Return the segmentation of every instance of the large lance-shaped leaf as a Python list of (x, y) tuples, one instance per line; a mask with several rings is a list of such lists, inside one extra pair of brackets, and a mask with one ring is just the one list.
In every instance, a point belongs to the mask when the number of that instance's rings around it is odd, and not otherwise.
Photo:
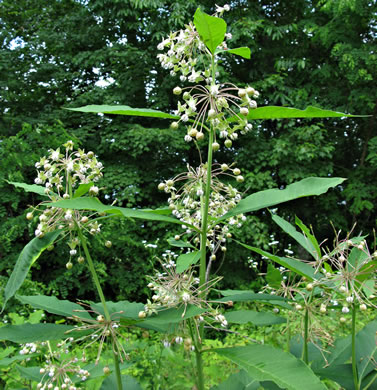
[(15, 296), (24, 304), (28, 304), (34, 308), (45, 310), (49, 313), (60, 315), (66, 317), (70, 317), (75, 316), (86, 319), (93, 319), (87, 311), (83, 307), (78, 304), (71, 302), (67, 300), (60, 300), (53, 296), (36, 295), (34, 296)]
[(288, 234), (300, 244), (310, 255), (314, 257), (315, 260), (318, 260), (318, 255), (316, 249), (308, 237), (297, 231), (295, 227), (285, 220), (277, 215), (272, 215), (272, 218), (274, 222), (278, 224), (283, 230), (285, 232)]
[(298, 359), (291, 354), (267, 345), (248, 345), (250, 346), (219, 349), (211, 350), (228, 358), (246, 371), (254, 379), (260, 381), (272, 381), (283, 389), (292, 390), (326, 390), (326, 387), (313, 372), (309, 367), (305, 365), (303, 361)]
[[(342, 117), (366, 117), (366, 115), (355, 115), (323, 109), (311, 106), (309, 106), (304, 110), (289, 107), (273, 106), (265, 106), (250, 110), (247, 118), (250, 120), (257, 119), (283, 119), (306, 118), (319, 118)], [(231, 122), (239, 119), (235, 116), (234, 116), (227, 120)]]
[(282, 190), (278, 189), (271, 189), (258, 192), (248, 196), (240, 201), (234, 208), (217, 220), (220, 221), (239, 214), (254, 211), (303, 197), (318, 195), (325, 193), (328, 189), (337, 186), (347, 179), (341, 178), (328, 178), (308, 177), (298, 182), (292, 183)]
[(216, 299), (215, 302), (227, 302), (231, 301), (233, 302), (256, 301), (287, 301), (284, 297), (262, 293), (255, 293), (252, 291), (233, 290), (235, 291), (229, 290), (222, 291), (216, 290), (223, 295), (223, 298)]
[(309, 279), (310, 280), (315, 280), (322, 275), (317, 276), (314, 269), (309, 265), (299, 260), (289, 258), (285, 258), (274, 255), (261, 249), (244, 244), (237, 241), (240, 244), (246, 248), (255, 252), (272, 260), (278, 264), (296, 273)]
[(5, 180), (7, 183), (19, 188), (23, 188), (22, 189), (27, 192), (32, 192), (42, 196), (47, 197), (46, 193), (45, 192), (45, 187), (34, 184), (30, 185), (30, 184), (15, 182), (11, 182), (7, 180)]
[[(55, 340), (65, 338), (69, 336), (65, 333), (75, 328), (74, 326), (70, 326), (57, 324), (46, 323), (32, 324), (26, 323), (21, 325), (7, 325), (0, 328), (0, 340), (6, 340), (11, 341), (17, 343), (27, 343), (39, 341)], [(74, 331), (74, 332), (67, 333), (71, 336), (82, 336), (85, 332)]]
[(227, 26), (225, 21), (222, 19), (217, 17), (211, 16), (203, 12), (198, 8), (194, 15), (194, 24), (201, 38), (212, 54), (215, 54), (216, 48), (223, 42), (225, 35)]
[(183, 224), (197, 231), (198, 229), (192, 225), (166, 215), (166, 210), (146, 210), (125, 208), (105, 205), (99, 201), (99, 199), (92, 197), (83, 197), (81, 198), (62, 200), (55, 202), (50, 202), (49, 205), (66, 209), (89, 210), (100, 212), (104, 212), (126, 217), (146, 220), (150, 220), (166, 222), (178, 224)]
[(60, 230), (56, 230), (56, 231), (48, 233), (42, 238), (35, 238), (26, 245), (20, 254), (10, 277), (5, 287), (4, 292), (4, 298), (3, 311), (7, 302), (17, 291), (24, 281), (28, 273), (31, 266), (39, 257), (44, 250), (50, 245), (54, 242), (61, 232)]
[(83, 107), (73, 108), (67, 108), (68, 110), (80, 112), (92, 113), (96, 113), (113, 114), (131, 116), (136, 116), (153, 117), (165, 119), (179, 119), (179, 116), (174, 115), (156, 110), (143, 108), (133, 108), (128, 106), (120, 105), (113, 106), (107, 105), (88, 105)]
[(229, 323), (242, 324), (251, 323), (256, 326), (266, 326), (285, 323), (286, 319), (268, 312), (260, 312), (248, 310), (239, 310), (235, 311), (225, 312), (225, 317)]

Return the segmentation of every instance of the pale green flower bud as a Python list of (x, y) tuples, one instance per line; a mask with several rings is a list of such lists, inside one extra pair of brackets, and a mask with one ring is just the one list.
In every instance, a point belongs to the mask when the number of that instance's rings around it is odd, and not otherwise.
[(176, 86), (173, 90), (173, 93), (176, 95), (180, 95), (182, 93), (182, 89), (181, 88), (177, 86), (177, 88)]

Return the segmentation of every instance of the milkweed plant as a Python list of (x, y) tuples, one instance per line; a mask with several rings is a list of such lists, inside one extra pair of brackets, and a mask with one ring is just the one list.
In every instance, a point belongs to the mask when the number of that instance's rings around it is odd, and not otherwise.
[[(212, 268), (218, 258), (226, 256), (229, 242), (236, 240), (238, 230), (248, 222), (247, 213), (305, 196), (318, 195), (343, 182), (342, 178), (307, 178), (282, 189), (268, 190), (253, 194), (244, 194), (236, 187), (245, 180), (235, 161), (221, 162), (216, 154), (221, 148), (235, 148), (237, 140), (253, 130), (253, 119), (279, 119), (296, 112), (297, 117), (323, 117), (323, 110), (312, 107), (307, 111), (269, 107), (259, 109), (257, 102), (260, 97), (252, 82), (236, 86), (220, 77), (219, 66), (230, 54), (249, 60), (251, 51), (246, 47), (232, 48), (232, 38), (223, 17), (231, 8), (225, 4), (209, 16), (198, 8), (192, 21), (179, 31), (170, 33), (157, 47), (160, 64), (177, 83), (172, 92), (176, 96), (177, 106), (174, 113), (122, 106), (116, 110), (125, 115), (141, 115), (171, 120), (171, 131), (179, 132), (187, 143), (195, 144), (200, 154), (200, 166), (191, 166), (158, 184), (158, 190), (166, 194), (166, 207), (160, 210), (130, 209), (103, 204), (98, 198), (105, 169), (94, 152), (78, 148), (69, 140), (59, 148), (51, 150), (35, 164), (37, 171), (34, 184), (10, 183), (45, 197), (44, 201), (28, 210), (26, 217), (34, 227), (35, 237), (23, 250), (5, 288), (4, 305), (16, 294), (30, 268), (44, 250), (54, 251), (54, 243), (61, 241), (68, 246), (69, 256), (61, 268), (74, 269), (77, 263), (85, 265), (91, 275), (100, 303), (59, 301), (55, 296), (16, 296), (21, 302), (49, 313), (66, 317), (65, 324), (29, 324), (27, 336), (17, 336), (24, 325), (8, 325), (0, 328), (0, 338), (20, 344), (19, 355), (13, 360), (38, 361), (37, 373), (32, 377), (37, 389), (89, 389), (91, 376), (101, 362), (103, 351), (111, 353), (113, 363), (102, 366), (103, 388), (142, 388), (124, 374), (122, 364), (128, 360), (126, 330), (133, 327), (161, 332), (164, 345), (168, 349), (174, 342), (194, 357), (192, 369), (197, 390), (207, 389), (203, 355), (215, 353), (232, 361), (240, 368), (216, 389), (242, 389), (241, 384), (253, 383), (253, 389), (267, 388), (271, 382), (283, 389), (326, 389), (329, 383), (338, 383), (342, 388), (369, 389), (377, 377), (375, 357), (377, 321), (371, 321), (358, 333), (356, 320), (358, 313), (375, 309), (375, 289), (376, 253), (368, 249), (366, 237), (338, 236), (331, 248), (317, 242), (312, 231), (296, 217), (296, 227), (272, 212), (272, 219), (308, 252), (308, 258), (298, 259), (291, 250), (286, 258), (239, 242), (253, 254), (249, 261), (253, 270), (259, 272), (266, 285), (261, 291), (219, 290), (220, 277), (213, 275)], [(146, 277), (150, 297), (143, 303), (106, 301), (90, 250), (90, 240), (98, 239), (108, 248), (112, 241), (101, 239), (101, 227), (106, 218), (136, 218), (180, 225), (180, 232), (173, 235), (169, 241), (175, 248), (155, 257), (155, 273)], [(232, 331), (234, 323), (284, 327), (288, 343), (280, 348), (243, 338), (231, 348), (210, 348), (206, 342), (207, 332)], [(322, 319), (329, 314), (351, 335), (339, 340)], [(292, 335), (291, 324), (301, 318), (301, 331), (296, 339)], [(236, 302), (250, 302), (258, 311), (237, 309)], [(99, 112), (88, 106), (73, 110), (87, 112)], [(351, 116), (326, 110), (327, 116)], [(69, 352), (73, 345), (81, 356), (74, 356)], [(94, 349), (95, 358), (88, 362), (89, 351)]]

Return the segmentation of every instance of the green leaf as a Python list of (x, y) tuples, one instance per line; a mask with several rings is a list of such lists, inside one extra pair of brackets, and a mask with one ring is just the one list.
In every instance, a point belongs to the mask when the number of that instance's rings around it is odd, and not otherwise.
[[(266, 106), (264, 107), (260, 107), (249, 111), (248, 120), (259, 119), (282, 119), (305, 118), (319, 118), (342, 117), (366, 117), (369, 115), (357, 115), (347, 114), (339, 112), (328, 110), (323, 109), (311, 106), (309, 106), (304, 110), (294, 108), (277, 106)], [(230, 118), (227, 120), (231, 122), (238, 120), (238, 116), (234, 116)]]
[(35, 382), (40, 382), (43, 376), (40, 372), (41, 367), (25, 367), (18, 365), (16, 367), (19, 372), (20, 372), (21, 376), (27, 379), (31, 380)]
[(211, 16), (203, 12), (198, 8), (194, 15), (194, 24), (202, 40), (208, 48), (212, 54), (215, 54), (216, 48), (223, 42), (225, 35), (227, 26), (225, 21), (222, 19), (217, 17)]
[(308, 227), (306, 227), (300, 219), (296, 216), (295, 217), (295, 222), (297, 226), (301, 229), (307, 238), (313, 246), (315, 250), (316, 254), (316, 257), (313, 253), (313, 257), (317, 260), (319, 260), (321, 257), (321, 250), (317, 240), (316, 239), (311, 233)]
[(12, 356), (14, 357), (0, 359), (0, 368), (6, 368), (16, 361), (22, 361), (39, 355), (38, 353), (34, 353), (32, 354), (20, 355)]
[(11, 182), (7, 180), (5, 180), (7, 183), (12, 185), (23, 189), (27, 192), (32, 192), (38, 194), (42, 196), (47, 197), (47, 196), (44, 191), (45, 191), (45, 187), (33, 184), (31, 185), (23, 183), (15, 182)]
[(316, 259), (317, 259), (316, 254), (315, 256), (316, 251), (313, 245), (307, 237), (306, 237), (295, 229), (295, 227), (285, 220), (277, 215), (272, 215), (272, 219), (282, 230), (288, 234), (294, 239), (309, 253)]
[(266, 280), (270, 287), (277, 289), (279, 289), (281, 287), (281, 283), (283, 279), (283, 278), (280, 271), (273, 266), (272, 264), (268, 264), (266, 276)]
[(255, 247), (250, 246), (236, 241), (237, 242), (246, 248), (255, 252), (272, 260), (278, 264), (302, 276), (304, 276), (310, 280), (314, 280), (318, 278), (316, 274), (314, 269), (309, 265), (299, 260), (289, 258), (285, 258), (274, 255)]
[[(123, 301), (114, 302), (110, 301), (105, 301), (110, 314), (114, 319), (119, 318), (132, 319), (139, 320), (138, 313), (144, 309), (144, 303), (130, 302), (125, 300)], [(104, 315), (103, 307), (102, 303), (91, 303), (91, 309), (96, 311), (99, 313)]]
[(62, 200), (55, 202), (50, 202), (49, 205), (66, 209), (87, 210), (91, 210), (99, 212), (104, 212), (130, 218), (136, 218), (146, 220), (150, 220), (168, 222), (182, 225), (183, 224), (197, 231), (197, 228), (187, 223), (183, 222), (178, 219), (165, 215), (165, 209), (163, 214), (158, 211), (160, 210), (140, 209), (134, 209), (111, 206), (107, 206), (100, 202), (98, 198), (92, 197), (81, 197), (81, 198)]
[(176, 240), (172, 237), (167, 240), (169, 244), (170, 245), (175, 247), (186, 248), (191, 248), (195, 249), (195, 247), (188, 242), (181, 240)]
[(352, 369), (352, 364), (343, 364), (341, 365), (337, 365), (324, 368), (316, 370), (317, 375), (318, 375), (322, 378), (327, 378), (333, 380), (345, 389), (354, 389), (354, 383)]
[[(32, 324), (27, 323), (20, 325), (7, 325), (0, 328), (0, 340), (6, 340), (21, 344), (39, 341), (55, 340), (67, 337), (66, 332), (70, 330), (75, 329), (73, 326), (61, 325), (48, 323)], [(82, 336), (83, 332), (76, 332), (74, 335), (71, 331), (68, 335), (72, 336), (81, 334)]]
[(271, 189), (258, 192), (248, 196), (240, 201), (235, 208), (234, 208), (216, 221), (224, 220), (236, 215), (253, 211), (272, 206), (298, 198), (323, 194), (330, 188), (334, 187), (340, 184), (347, 179), (341, 178), (328, 178), (308, 177), (298, 182), (292, 183), (282, 190), (278, 189)]
[(305, 365), (303, 361), (296, 358), (291, 354), (267, 345), (248, 345), (250, 346), (219, 349), (211, 350), (226, 357), (241, 367), (254, 379), (260, 381), (272, 381), (282, 388), (290, 390), (326, 390), (325, 385), (321, 383), (319, 379), (308, 366)]
[(82, 196), (85, 195), (94, 184), (95, 183), (86, 183), (84, 184), (80, 184), (76, 191), (74, 192), (73, 197), (73, 198), (77, 198)]
[(211, 390), (258, 390), (260, 387), (260, 383), (254, 380), (247, 374), (245, 370), (242, 370), (237, 373), (231, 375), (223, 382), (217, 386), (211, 388)]
[(172, 332), (176, 330), (180, 322), (184, 320), (201, 314), (205, 312), (206, 310), (193, 305), (188, 305), (186, 309), (183, 305), (179, 308), (173, 308), (161, 311), (156, 315), (150, 317), (138, 323), (135, 323), (135, 325), (143, 328), (150, 329), (162, 332)]
[(235, 311), (225, 312), (225, 317), (229, 323), (242, 324), (251, 323), (257, 326), (267, 326), (277, 324), (281, 324), (286, 322), (286, 319), (268, 312), (259, 312), (248, 310), (239, 310)]
[(224, 53), (228, 53), (237, 55), (247, 59), (250, 59), (251, 55), (251, 52), (249, 48), (247, 47), (238, 47), (240, 48), (236, 48), (224, 50), (216, 50), (216, 54)]
[[(129, 390), (142, 390), (142, 388), (135, 378), (132, 377), (127, 375), (122, 375), (121, 379), (123, 388)], [(113, 390), (118, 388), (115, 374), (111, 374), (113, 375), (108, 376), (103, 382), (100, 388), (100, 390)]]
[(177, 273), (181, 273), (188, 269), (192, 264), (196, 264), (199, 259), (201, 254), (200, 251), (194, 251), (192, 252), (180, 255), (177, 259), (176, 264), (176, 271)]
[(34, 308), (42, 309), (50, 313), (60, 315), (64, 317), (71, 317), (74, 315), (81, 318), (88, 319), (93, 319), (87, 311), (83, 307), (78, 304), (71, 302), (67, 300), (60, 300), (53, 296), (35, 295), (37, 296), (16, 296), (16, 298), (24, 304), (28, 304)]
[[(227, 294), (222, 298), (220, 298), (213, 301), (218, 302), (226, 302), (230, 301), (234, 302), (251, 301), (261, 301), (259, 300), (266, 301), (286, 301), (286, 299), (282, 297), (274, 295), (267, 294), (261, 293), (255, 293), (252, 291), (245, 291), (235, 290), (233, 294), (228, 293), (231, 290), (227, 290)], [(221, 293), (223, 292), (218, 290), (216, 290)]]
[(50, 245), (54, 242), (61, 232), (60, 230), (56, 230), (56, 231), (48, 233), (42, 238), (35, 238), (26, 245), (20, 254), (10, 277), (5, 287), (4, 292), (4, 302), (2, 310), (4, 310), (6, 304), (9, 299), (14, 296), (17, 291), (24, 281), (28, 273), (31, 266), (39, 257), (44, 250)]
[(91, 113), (98, 113), (111, 114), (133, 116), (138, 116), (151, 117), (173, 119), (179, 119), (179, 116), (173, 115), (156, 110), (152, 109), (134, 108), (128, 106), (120, 105), (115, 106), (103, 105), (88, 105), (83, 107), (73, 108), (65, 108), (68, 110), (80, 112)]

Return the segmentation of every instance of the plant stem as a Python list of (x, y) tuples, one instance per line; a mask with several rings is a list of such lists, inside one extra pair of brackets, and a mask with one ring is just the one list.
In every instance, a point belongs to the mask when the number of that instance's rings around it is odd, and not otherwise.
[(196, 369), (197, 373), (196, 382), (198, 389), (199, 390), (204, 390), (204, 384), (203, 365), (202, 352), (200, 348), (200, 341), (198, 337), (198, 332), (194, 331), (196, 327), (194, 321), (196, 320), (189, 319), (189, 329), (194, 345), (195, 349), (196, 363)]
[[(111, 317), (109, 311), (107, 307), (105, 298), (101, 287), (100, 282), (87, 246), (86, 240), (80, 228), (76, 225), (77, 231), (87, 260), (88, 266), (92, 276), (95, 285), (103, 307), (105, 317), (107, 321), (111, 321)], [(122, 387), (121, 374), (119, 364), (119, 360), (117, 354), (113, 349), (113, 358), (115, 369), (115, 373), (117, 384), (117, 389), (121, 390), (124, 388)]]
[(355, 304), (352, 304), (352, 331), (351, 329), (352, 335), (352, 369), (355, 388), (355, 390), (359, 390), (360, 388), (357, 369), (356, 354), (356, 309), (357, 311)]
[(309, 309), (307, 305), (306, 305), (305, 309), (304, 326), (304, 331), (303, 350), (303, 356), (302, 358), (305, 363), (308, 364), (308, 350), (309, 330)]

